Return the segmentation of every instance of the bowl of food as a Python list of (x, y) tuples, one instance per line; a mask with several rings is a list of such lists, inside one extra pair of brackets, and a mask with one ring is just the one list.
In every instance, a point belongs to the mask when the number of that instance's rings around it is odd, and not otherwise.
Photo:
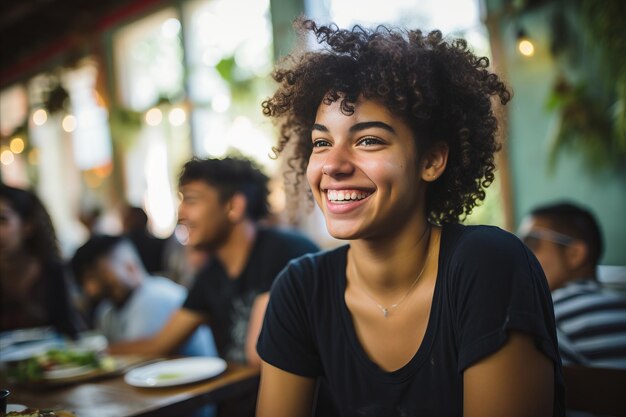
[(108, 359), (101, 354), (93, 350), (75, 349), (60, 347), (54, 347), (28, 358), (10, 363), (7, 369), (7, 374), (9, 378), (15, 382), (20, 383), (57, 382), (68, 382), (83, 377), (100, 372), (108, 366)]

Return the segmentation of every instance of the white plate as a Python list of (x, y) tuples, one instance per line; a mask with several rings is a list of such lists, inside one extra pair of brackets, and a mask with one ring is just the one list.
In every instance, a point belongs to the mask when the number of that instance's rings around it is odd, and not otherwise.
[(25, 405), (19, 404), (7, 404), (6, 411), (7, 413), (12, 412), (20, 412), (26, 409), (27, 408)]
[(50, 349), (62, 346), (61, 342), (54, 340), (45, 340), (39, 341), (27, 342), (9, 346), (0, 350), (0, 362), (9, 362), (25, 360), (43, 354)]
[(85, 375), (94, 372), (95, 368), (91, 365), (83, 365), (81, 366), (61, 367), (61, 368), (49, 370), (44, 372), (44, 379), (48, 380), (52, 380), (70, 378)]
[(185, 384), (198, 381), (216, 376), (222, 373), (226, 369), (227, 365), (223, 359), (214, 357), (192, 357), (165, 361), (144, 366), (132, 370), (125, 375), (125, 382), (132, 386), (141, 387), (165, 387)]

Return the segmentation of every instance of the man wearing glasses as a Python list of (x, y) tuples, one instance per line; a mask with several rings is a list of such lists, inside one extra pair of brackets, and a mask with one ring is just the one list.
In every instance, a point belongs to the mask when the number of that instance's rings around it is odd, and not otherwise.
[(603, 243), (601, 231), (593, 214), (584, 208), (568, 202), (563, 202), (538, 207), (532, 210), (522, 223), (519, 232), (520, 237), (533, 252), (543, 267), (553, 298), (560, 352), (564, 364), (575, 364), (619, 368), (626, 368), (626, 297), (619, 293), (603, 288), (597, 279), (597, 266), (603, 251)]

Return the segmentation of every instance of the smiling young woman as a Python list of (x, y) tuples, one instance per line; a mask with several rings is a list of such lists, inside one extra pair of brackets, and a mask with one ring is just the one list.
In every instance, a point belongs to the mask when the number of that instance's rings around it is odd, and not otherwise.
[(490, 98), (496, 96), (503, 105), (511, 96), (499, 78), (487, 70), (488, 59), (474, 56), (463, 40), (445, 41), (437, 30), (428, 34), (380, 26), (372, 30), (356, 26), (349, 31), (299, 19), (299, 28), (313, 33), (325, 48), (296, 57), (273, 74), (280, 87), (263, 105), (265, 114), (281, 122), (281, 136), (276, 152), (295, 143), (291, 164), (298, 179), (306, 178), (331, 235), (350, 243), (336, 249), (306, 256), (290, 264), (275, 281), (257, 349), (263, 362), (257, 416), (437, 416), (563, 416), (563, 390), (551, 299), (541, 268), (527, 248), (512, 234), (491, 226), (463, 226), (458, 223), (486, 195), (484, 190), (493, 180), (497, 123)]

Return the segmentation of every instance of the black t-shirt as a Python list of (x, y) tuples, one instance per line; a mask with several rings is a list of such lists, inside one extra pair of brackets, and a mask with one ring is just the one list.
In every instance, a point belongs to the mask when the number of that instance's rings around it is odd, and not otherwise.
[(320, 250), (312, 241), (294, 231), (260, 228), (258, 232), (246, 266), (240, 276), (234, 279), (228, 277), (222, 265), (217, 258), (213, 258), (197, 274), (183, 307), (203, 314), (209, 320), (219, 354), (223, 358), (230, 361), (245, 362), (245, 343), (251, 309), (255, 298), (260, 294), (268, 291), (275, 278), (289, 261), (304, 254)]
[(554, 416), (563, 416), (564, 399), (560, 360), (558, 353), (552, 304), (545, 277), (537, 260), (516, 237), (495, 227), (447, 225), (443, 228), (438, 266), (438, 273), (427, 330), (422, 343), (415, 355), (404, 367), (392, 372), (385, 372), (369, 358), (359, 341), (344, 299), (347, 246), (305, 257), (290, 263), (274, 283), (257, 349), (263, 360), (290, 373), (319, 379), (324, 393), (331, 397), (333, 405), (317, 403), (325, 416), (337, 415), (349, 417), (420, 416), (463, 416), (463, 372), (474, 363), (498, 350), (505, 343), (508, 330), (519, 330), (531, 335), (537, 345), (555, 364), (555, 387)]

